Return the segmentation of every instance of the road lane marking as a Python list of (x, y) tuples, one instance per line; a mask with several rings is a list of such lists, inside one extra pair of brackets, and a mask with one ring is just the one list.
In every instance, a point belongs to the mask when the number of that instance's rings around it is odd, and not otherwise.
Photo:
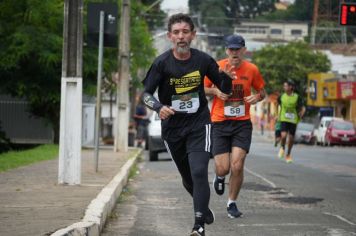
[(246, 167), (245, 166), (245, 170), (251, 174), (261, 179), (267, 183), (273, 188), (277, 188), (276, 184), (264, 177), (254, 172)]
[(317, 224), (299, 223), (289, 223), (271, 224), (265, 224), (259, 223), (257, 224), (237, 224), (238, 227), (279, 227), (296, 226), (304, 226), (302, 227), (309, 226), (321, 226), (321, 224)]
[(356, 226), (356, 224), (339, 215), (330, 213), (328, 212), (323, 212), (323, 214), (331, 216), (333, 216), (346, 223), (353, 226)]

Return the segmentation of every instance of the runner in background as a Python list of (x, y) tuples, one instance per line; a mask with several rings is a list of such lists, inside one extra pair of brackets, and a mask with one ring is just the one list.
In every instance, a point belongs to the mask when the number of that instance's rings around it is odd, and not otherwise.
[[(265, 84), (257, 66), (244, 59), (244, 55), (246, 51), (244, 38), (238, 35), (231, 35), (226, 38), (226, 50), (227, 58), (218, 62), (220, 68), (230, 68), (235, 72), (235, 77), (232, 82), (233, 86), (232, 96), (228, 96), (215, 86), (213, 84), (210, 78), (206, 78), (204, 82), (206, 95), (214, 95), (211, 111), (211, 117), (213, 124), (213, 153), (215, 161), (215, 168), (216, 175), (214, 179), (214, 189), (218, 195), (223, 195), (225, 187), (225, 176), (230, 173), (228, 198), (227, 205), (227, 213), (230, 218), (237, 218), (243, 214), (237, 208), (237, 200), (243, 181), (244, 173), (243, 175), (245, 159), (250, 147), (253, 127), (250, 118), (250, 105), (261, 101), (265, 96), (264, 86)], [(256, 91), (252, 95), (252, 89)]]

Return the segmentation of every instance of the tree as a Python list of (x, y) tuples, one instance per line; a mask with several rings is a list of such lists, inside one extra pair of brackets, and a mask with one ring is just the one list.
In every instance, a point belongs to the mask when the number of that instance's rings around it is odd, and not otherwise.
[(1, 24), (0, 33), (0, 74), (1, 92), (9, 94), (16, 97), (26, 98), (30, 103), (30, 112), (37, 116), (44, 117), (53, 127), (55, 131), (59, 131), (59, 97), (61, 73), (62, 38), (63, 20), (63, 2), (60, 0), (47, 1), (37, 0), (20, 0), (16, 1), (8, 0), (4, 0), (0, 2), (0, 20)]
[(307, 85), (307, 74), (313, 72), (326, 72), (330, 70), (331, 63), (325, 54), (313, 50), (307, 43), (301, 42), (293, 42), (285, 45), (269, 45), (254, 53), (252, 60), (259, 68), (266, 82), (266, 89), (268, 93), (277, 91), (282, 87), (283, 83), (289, 79), (291, 79), (296, 82), (298, 90), (303, 95)]
[[(189, 7), (191, 12), (198, 17), (200, 17), (200, 22), (208, 28), (210, 32), (215, 32), (219, 33), (228, 34), (232, 33), (233, 29), (233, 25), (239, 22), (241, 18), (254, 18), (259, 15), (264, 14), (273, 10), (275, 0), (263, 0), (265, 1), (257, 0), (208, 0), (204, 1), (200, 0), (189, 0)], [(203, 25), (197, 25), (201, 27)]]
[[(59, 137), (59, 122), (62, 52), (63, 35), (63, 0), (46, 1), (40, 0), (1, 0), (0, 5), (0, 92), (26, 99), (30, 104), (30, 111), (33, 115), (44, 118), (54, 129), (56, 141)], [(131, 73), (136, 76), (138, 67), (147, 67), (150, 60), (154, 55), (154, 51), (148, 28), (143, 19), (138, 14), (144, 6), (135, 1), (132, 8), (131, 21)], [(97, 49), (85, 47), (83, 51), (83, 83), (85, 93), (95, 94), (97, 62)], [(104, 49), (104, 74), (110, 78), (112, 72), (117, 70), (117, 49)]]

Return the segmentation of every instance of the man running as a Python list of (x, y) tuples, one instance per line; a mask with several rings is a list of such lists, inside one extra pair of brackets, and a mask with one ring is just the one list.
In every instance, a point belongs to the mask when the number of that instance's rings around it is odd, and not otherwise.
[[(262, 100), (265, 96), (264, 85), (264, 81), (256, 65), (244, 60), (244, 55), (246, 51), (244, 38), (238, 35), (231, 35), (226, 38), (226, 50), (227, 58), (218, 62), (220, 68), (228, 67), (233, 68), (236, 75), (233, 81), (233, 87), (232, 96), (228, 97), (212, 84), (211, 80), (206, 78), (204, 83), (206, 93), (214, 96), (211, 112), (211, 117), (213, 124), (213, 153), (215, 161), (216, 175), (214, 179), (214, 189), (218, 195), (223, 195), (225, 186), (225, 177), (230, 171), (229, 188), (229, 196), (227, 204), (227, 210), (229, 218), (236, 218), (241, 216), (242, 214), (237, 207), (236, 201), (243, 182), (243, 176), (245, 158), (250, 148), (252, 133), (252, 124), (250, 118), (250, 105)], [(257, 92), (253, 96), (251, 93), (251, 87)]]
[[(168, 37), (173, 45), (172, 49), (165, 52), (156, 58), (148, 71), (143, 83), (145, 87), (143, 96), (143, 100), (146, 105), (158, 113), (162, 121), (162, 137), (168, 151), (175, 163), (182, 177), (183, 186), (192, 195), (195, 215), (195, 222), (190, 236), (205, 236), (204, 224), (211, 224), (214, 220), (214, 215), (208, 207), (210, 196), (210, 190), (208, 180), (208, 165), (211, 154), (211, 123), (208, 106), (204, 89), (204, 77), (209, 76), (217, 87), (226, 94), (231, 94), (231, 79), (225, 72), (219, 72), (219, 68), (215, 60), (208, 55), (198, 50), (189, 47), (196, 34), (192, 20), (187, 14), (177, 14), (170, 17), (168, 23)], [(158, 87), (158, 100), (152, 95)], [(168, 231), (162, 235), (169, 235)]]
[(288, 147), (287, 154), (285, 158), (287, 163), (292, 163), (293, 161), (291, 154), (291, 152), (294, 142), (294, 137), (296, 129), (297, 124), (302, 117), (303, 117), (305, 112), (305, 108), (302, 104), (302, 100), (299, 95), (295, 91), (295, 83), (291, 80), (285, 81), (283, 86), (284, 92), (278, 99), (278, 103), (280, 107), (279, 119), (281, 123), (281, 146), (278, 155), (279, 159), (283, 159), (285, 154), (285, 146), (287, 138), (288, 133)]

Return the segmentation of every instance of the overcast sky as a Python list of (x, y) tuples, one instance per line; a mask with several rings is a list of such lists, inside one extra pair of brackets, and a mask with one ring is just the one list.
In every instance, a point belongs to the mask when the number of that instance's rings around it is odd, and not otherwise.
[(163, 2), (161, 4), (161, 9), (174, 9), (184, 7), (188, 7), (188, 0), (178, 0), (180, 1), (174, 0), (163, 0)]

